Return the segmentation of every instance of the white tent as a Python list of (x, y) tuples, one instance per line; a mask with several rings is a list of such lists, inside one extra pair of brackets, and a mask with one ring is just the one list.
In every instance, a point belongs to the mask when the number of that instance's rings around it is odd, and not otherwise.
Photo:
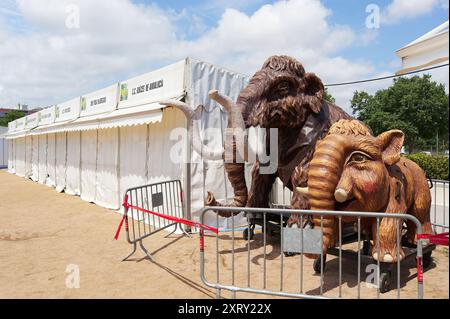
[[(7, 138), (12, 140), (15, 160), (8, 161), (10, 172), (44, 183), (68, 194), (79, 195), (84, 200), (112, 209), (119, 209), (125, 192), (127, 188), (172, 179), (182, 180), (186, 205), (186, 217), (197, 220), (207, 191), (213, 191), (217, 199), (229, 202), (233, 196), (232, 189), (227, 180), (222, 161), (206, 162), (195, 152), (186, 152), (188, 143), (182, 140), (179, 129), (187, 129), (187, 122), (183, 113), (174, 108), (161, 105), (158, 101), (169, 99), (183, 100), (191, 106), (201, 113), (200, 133), (211, 128), (219, 129), (218, 134), (208, 141), (221, 144), (223, 139), (222, 132), (226, 125), (227, 116), (220, 106), (208, 98), (208, 91), (213, 88), (235, 99), (247, 82), (246, 76), (200, 61), (189, 58), (163, 68), (122, 82), (44, 110), (37, 113), (37, 127), (21, 125), (22, 118), (11, 125)], [(224, 218), (219, 226), (226, 227), (230, 220)], [(173, 154), (184, 154), (184, 158), (174, 159)], [(180, 152), (173, 152), (181, 147)]]
[(398, 75), (436, 65), (448, 63), (449, 57), (449, 20), (400, 49), (396, 53), (402, 60), (402, 69), (397, 72)]
[(8, 150), (9, 146), (9, 145), (8, 141), (3, 138), (3, 134), (7, 133), (8, 129), (9, 128), (4, 127), (0, 127), (0, 169), (3, 168), (8, 167), (8, 163), (10, 162), (10, 158)]

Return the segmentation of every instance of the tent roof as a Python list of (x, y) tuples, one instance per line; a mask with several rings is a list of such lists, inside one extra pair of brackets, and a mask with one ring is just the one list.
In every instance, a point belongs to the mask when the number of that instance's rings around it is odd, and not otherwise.
[(432, 30), (413, 41), (406, 45), (404, 48), (412, 46), (428, 40), (440, 35), (448, 34), (449, 30), (449, 22), (448, 20)]
[(449, 36), (449, 21), (447, 21), (398, 50), (396, 51), (396, 55), (402, 59), (403, 69), (395, 73), (399, 75), (409, 72), (422, 69), (431, 66), (440, 64), (446, 62), (449, 58), (448, 54)]
[(84, 117), (69, 121), (47, 125), (48, 126), (39, 127), (32, 131), (32, 134), (45, 134), (63, 132), (84, 131), (96, 129), (100, 129), (138, 125), (142, 125), (159, 122), (162, 120), (162, 108), (167, 107), (158, 103), (149, 104), (117, 110), (104, 114), (100, 114)]
[(429, 45), (435, 42), (439, 39), (446, 41), (448, 47), (449, 22), (448, 20), (442, 24), (429, 32), (425, 34), (396, 51), (396, 54), (401, 58), (406, 56), (412, 53), (416, 50), (421, 49), (425, 49), (429, 48)]
[[(187, 103), (194, 108), (201, 104), (208, 112), (219, 105), (208, 97), (208, 91), (212, 88), (216, 88), (234, 100), (248, 80), (247, 76), (218, 66), (195, 59), (187, 58), (178, 62), (148, 73), (120, 82), (115, 93), (110, 95), (116, 98), (115, 109), (105, 109), (102, 113), (84, 116), (80, 114), (86, 106), (80, 97), (71, 100), (61, 105), (70, 104), (75, 107), (74, 115), (78, 109), (78, 117), (64, 115), (61, 122), (38, 126), (30, 130), (20, 132), (33, 135), (69, 131), (77, 131), (104, 128), (147, 124), (161, 121), (162, 111), (166, 106), (157, 103), (162, 100), (185, 98)], [(100, 104), (92, 104), (104, 106), (106, 94), (103, 89), (90, 94), (98, 95), (94, 102)], [(19, 132), (11, 131), (7, 136), (14, 139)]]

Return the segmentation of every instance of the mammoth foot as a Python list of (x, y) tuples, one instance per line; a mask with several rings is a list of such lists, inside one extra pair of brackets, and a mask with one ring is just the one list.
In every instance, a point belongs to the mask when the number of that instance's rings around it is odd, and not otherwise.
[[(397, 262), (397, 246), (388, 247), (386, 246), (380, 245), (379, 253), (378, 254), (378, 249), (375, 245), (372, 249), (372, 256), (375, 260), (379, 260), (380, 262), (393, 263)], [(400, 261), (404, 259), (405, 254), (403, 249), (401, 247), (400, 249)]]
[[(214, 196), (211, 192), (207, 192), (207, 196), (205, 200), (205, 206), (215, 206), (220, 207), (225, 206), (216, 200)], [(237, 214), (239, 214), (235, 212), (225, 211), (218, 211), (218, 214), (219, 216), (228, 218)]]

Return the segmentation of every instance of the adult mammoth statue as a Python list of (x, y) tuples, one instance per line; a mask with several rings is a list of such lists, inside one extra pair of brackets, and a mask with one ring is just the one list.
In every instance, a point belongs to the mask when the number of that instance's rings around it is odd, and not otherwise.
[[(260, 70), (255, 73), (248, 84), (240, 93), (235, 103), (228, 98), (215, 91), (210, 91), (210, 97), (223, 106), (228, 113), (228, 122), (227, 129), (231, 130), (236, 129), (245, 130), (250, 127), (260, 127), (264, 129), (274, 128), (278, 129), (278, 143), (277, 166), (274, 173), (266, 174), (262, 173), (263, 164), (258, 157), (253, 166), (250, 192), (247, 188), (244, 171), (244, 161), (248, 159), (246, 151), (243, 155), (243, 161), (237, 160), (236, 149), (241, 149), (239, 143), (244, 143), (244, 149), (247, 150), (247, 140), (241, 141), (235, 138), (225, 138), (224, 148), (213, 150), (201, 144), (196, 126), (191, 126), (191, 139), (195, 150), (202, 152), (204, 158), (214, 159), (225, 158), (224, 150), (230, 150), (234, 153), (231, 161), (225, 161), (225, 168), (230, 182), (234, 190), (234, 199), (225, 206), (244, 207), (269, 207), (269, 194), (275, 180), (278, 176), (285, 186), (292, 190), (296, 187), (306, 187), (309, 163), (317, 140), (325, 136), (330, 126), (340, 119), (346, 119), (351, 117), (337, 106), (324, 100), (324, 87), (322, 82), (314, 73), (306, 73), (301, 63), (289, 56), (272, 56), (267, 59)], [(295, 192), (290, 205), (294, 208), (309, 209), (308, 197)], [(194, 111), (184, 103), (166, 100), (163, 104), (176, 106), (182, 110), (192, 121), (196, 119)], [(212, 193), (208, 193), (205, 205), (220, 206)], [(265, 147), (269, 149), (270, 138), (266, 138)], [(223, 216), (229, 217), (233, 213), (221, 212)], [(289, 223), (299, 222), (295, 217), (290, 219)]]
[[(362, 227), (372, 234), (373, 245), (372, 254), (373, 258), (384, 262), (397, 262), (397, 228), (401, 232), (402, 222), (396, 218), (388, 218), (389, 213), (402, 213), (414, 215), (420, 221), (423, 233), (432, 233), (430, 217), (431, 196), (425, 174), (419, 166), (410, 160), (399, 155), (403, 145), (404, 135), (402, 131), (392, 130), (383, 133), (375, 137), (365, 125), (355, 120), (340, 120), (331, 127), (327, 136), (317, 143), (316, 147), (310, 166), (307, 191), (299, 189), (303, 194), (307, 192), (312, 210), (326, 210), (380, 212), (385, 212), (387, 217), (381, 219), (379, 226), (379, 248), (377, 244), (377, 224), (374, 218), (361, 218)], [(323, 253), (335, 245), (337, 232), (337, 223), (334, 216), (324, 216), (321, 222), (321, 217), (315, 216), (314, 221), (315, 226), (323, 225)], [(414, 243), (416, 236), (416, 225), (408, 220), (406, 237), (410, 242)], [(404, 256), (403, 249), (399, 246), (401, 260)], [(351, 218), (343, 218), (343, 221), (351, 221)], [(318, 256), (308, 255), (314, 258)]]

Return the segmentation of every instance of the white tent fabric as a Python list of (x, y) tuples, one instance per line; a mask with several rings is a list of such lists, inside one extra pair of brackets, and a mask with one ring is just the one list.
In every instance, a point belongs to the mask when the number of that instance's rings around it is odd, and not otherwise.
[(162, 119), (162, 112), (157, 110), (150, 112), (147, 111), (157, 108), (162, 108), (163, 106), (158, 103), (153, 103), (131, 108), (117, 110), (109, 114), (105, 115), (99, 123), (98, 128), (103, 129), (108, 128), (130, 126), (137, 125), (141, 125), (160, 122)]
[(147, 159), (148, 175), (148, 183), (153, 183), (176, 179), (182, 180), (182, 163), (176, 163), (170, 158), (171, 149), (177, 141), (170, 140), (170, 134), (173, 128), (183, 128), (186, 126), (184, 116), (182, 112), (176, 109), (168, 108), (164, 110), (163, 121), (149, 126), (149, 151)]
[(142, 125), (138, 126), (132, 126), (119, 128), (120, 130), (120, 156), (119, 161), (120, 165), (119, 169), (120, 173), (120, 197), (122, 200), (127, 189), (139, 185), (145, 185), (147, 182), (147, 169), (148, 147), (148, 135), (149, 125)]
[(45, 184), (51, 187), (55, 187), (56, 185), (56, 134), (52, 133), (47, 135), (48, 139), (47, 140), (47, 176)]
[(7, 129), (7, 127), (0, 126), (0, 168), (8, 168), (9, 160), (9, 150), (8, 152), (9, 146), (9, 142), (8, 140), (4, 138), (4, 134), (6, 134), (9, 129), (9, 125)]
[(413, 71), (418, 70), (435, 65), (442, 65), (449, 62), (449, 22), (448, 20), (437, 27), (413, 41), (402, 48), (396, 51), (397, 56), (402, 59), (402, 69), (396, 72), (397, 75), (401, 75)]
[(155, 123), (161, 121), (162, 116), (162, 112), (157, 109), (165, 107), (158, 103), (152, 103), (136, 107), (117, 110), (109, 113), (93, 115), (81, 118), (71, 122), (64, 126), (59, 128), (59, 130), (69, 132), (91, 130), (111, 128), (128, 126), (149, 124), (150, 123)]
[(39, 161), (38, 173), (39, 172), (38, 182), (42, 184), (45, 184), (47, 177), (47, 136), (45, 133), (44, 135), (34, 136), (39, 138), (39, 155), (38, 153)]
[[(46, 184), (69, 194), (80, 195), (83, 200), (114, 209), (119, 208), (126, 189), (151, 183), (177, 179), (181, 180), (184, 188), (189, 187), (191, 197), (188, 206), (191, 210), (191, 219), (198, 221), (207, 191), (212, 191), (220, 202), (226, 203), (232, 200), (233, 192), (225, 173), (223, 161), (205, 162), (201, 155), (194, 152), (173, 159), (174, 151), (181, 153), (185, 151), (185, 143), (172, 134), (175, 128), (185, 129), (187, 125), (184, 114), (176, 109), (159, 105), (158, 100), (183, 98), (191, 107), (201, 112), (200, 133), (209, 138), (204, 142), (210, 146), (221, 147), (223, 138), (222, 131), (226, 127), (227, 115), (219, 105), (208, 98), (208, 90), (215, 89), (235, 99), (247, 82), (247, 77), (210, 64), (192, 59), (186, 59), (166, 68), (121, 82), (116, 103), (114, 98), (117, 88), (113, 86), (64, 103), (39, 113), (37, 128), (26, 127), (23, 119), (16, 120), (10, 127), (7, 138), (11, 138), (14, 143), (11, 170), (24, 177), (27, 173), (27, 160), (32, 159), (29, 170), (33, 179)], [(28, 153), (23, 135), (37, 136), (37, 151), (33, 142)], [(231, 220), (221, 218), (218, 227), (229, 227)], [(191, 160), (191, 176), (186, 176), (187, 166), (185, 159)], [(235, 219), (235, 226), (244, 219), (238, 215)], [(206, 221), (215, 226), (215, 218)], [(36, 153), (38, 158), (37, 173), (35, 163)], [(211, 129), (216, 129), (215, 134), (209, 134)]]
[(81, 148), (80, 142), (81, 136), (81, 132), (67, 132), (67, 158), (66, 181), (66, 186), (65, 193), (72, 195), (80, 195), (80, 162), (81, 156), (80, 152)]
[(90, 202), (94, 202), (96, 197), (96, 172), (97, 150), (97, 130), (91, 130), (87, 131), (81, 131), (81, 136), (81, 195), (80, 195), (83, 200)]
[(25, 145), (26, 149), (25, 160), (25, 174), (24, 174), (26, 178), (30, 178), (32, 174), (32, 137), (28, 135), (25, 138)]
[(66, 183), (66, 149), (67, 145), (66, 136), (66, 132), (61, 133), (57, 133), (56, 136), (56, 174), (55, 187), (57, 192), (61, 192), (65, 189)]
[(119, 192), (118, 163), (119, 129), (117, 128), (110, 129), (98, 130), (97, 153), (95, 195), (95, 203), (106, 208), (116, 209), (120, 209), (119, 198)]
[(16, 143), (16, 174), (21, 177), (24, 177), (25, 175), (25, 137), (23, 137), (15, 139)]
[(39, 179), (39, 136), (31, 136), (32, 142), (31, 164), (31, 172), (32, 170), (31, 178), (32, 180), (37, 182)]
[(14, 174), (15, 172), (15, 150), (15, 140), (10, 140), (12, 139), (6, 141), (8, 141), (9, 152), (8, 153), (8, 172)]
[[(215, 88), (235, 101), (239, 93), (246, 84), (248, 80), (248, 78), (240, 74), (228, 71), (211, 64), (191, 59), (190, 78), (187, 91), (191, 93), (191, 97), (189, 101), (192, 108), (196, 108), (199, 105), (203, 106), (196, 111), (201, 112), (201, 122), (195, 123), (198, 125), (204, 140), (203, 142), (211, 147), (217, 147), (222, 145), (223, 138), (222, 133), (227, 123), (227, 115), (219, 104), (213, 101), (209, 98), (208, 93), (211, 88)], [(226, 175), (222, 161), (204, 161), (200, 155), (193, 151), (191, 157), (193, 163), (191, 167), (191, 205), (193, 220), (199, 220), (200, 211), (204, 206), (204, 199), (208, 191), (212, 191), (218, 201), (225, 203), (230, 202), (233, 197), (233, 191)], [(229, 227), (231, 224), (231, 218), (220, 218), (218, 227)], [(206, 215), (206, 224), (215, 225), (215, 218), (210, 215)], [(236, 225), (245, 221), (241, 214), (234, 217)], [(205, 134), (210, 131), (212, 134)], [(205, 135), (208, 137), (205, 141)]]

